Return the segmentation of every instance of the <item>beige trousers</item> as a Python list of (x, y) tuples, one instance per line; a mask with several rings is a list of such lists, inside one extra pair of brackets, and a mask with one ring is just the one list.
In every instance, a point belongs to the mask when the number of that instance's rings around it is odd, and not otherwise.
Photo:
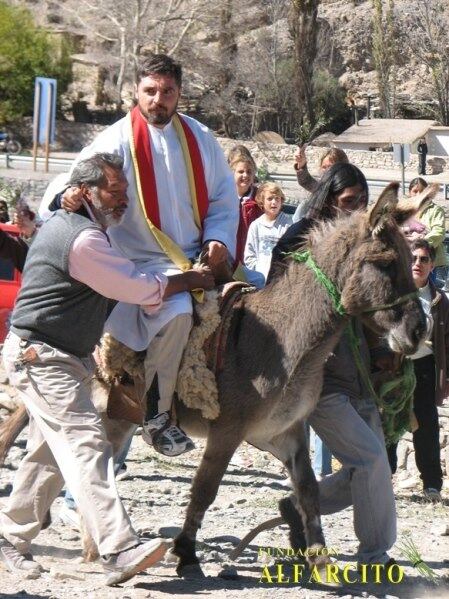
[(152, 340), (148, 348), (144, 364), (145, 372), (146, 389), (150, 388), (156, 373), (158, 384), (158, 396), (157, 407), (149, 406), (149, 414), (152, 418), (158, 413), (170, 411), (176, 386), (178, 373), (183, 352), (188, 340), (192, 324), (192, 318), (190, 314), (180, 314), (165, 325)]
[[(18, 468), (7, 507), (0, 515), (0, 533), (22, 553), (28, 552), (31, 542), (40, 531), (47, 512), (65, 484), (69, 489), (89, 531), (98, 547), (100, 555), (117, 553), (135, 545), (138, 539), (116, 490), (111, 446), (106, 438), (100, 418), (91, 400), (91, 383), (94, 365), (91, 358), (81, 359), (45, 344), (26, 344), (11, 332), (6, 339), (3, 351), (3, 360), (11, 382), (16, 388), (29, 413), (30, 419), (27, 453)], [(17, 371), (14, 365), (22, 351), (30, 348), (36, 352), (35, 358)]]

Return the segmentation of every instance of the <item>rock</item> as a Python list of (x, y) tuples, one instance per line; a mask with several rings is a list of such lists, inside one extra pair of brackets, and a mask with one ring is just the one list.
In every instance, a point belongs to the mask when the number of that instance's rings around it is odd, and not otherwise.
[(437, 535), (442, 536), (448, 536), (449, 534), (449, 524), (442, 524), (432, 527), (431, 532)]
[(74, 580), (81, 581), (85, 580), (85, 576), (81, 574), (65, 571), (60, 569), (60, 566), (55, 566), (50, 569), (50, 576), (56, 580)]
[(408, 489), (416, 487), (417, 481), (416, 477), (410, 477), (400, 482), (399, 481), (398, 486), (402, 489)]
[(239, 577), (238, 572), (235, 566), (224, 564), (222, 570), (218, 573), (218, 577), (227, 580), (238, 580)]
[(158, 531), (158, 535), (164, 538), (174, 538), (179, 534), (181, 533), (182, 529), (181, 527), (177, 526), (161, 526)]

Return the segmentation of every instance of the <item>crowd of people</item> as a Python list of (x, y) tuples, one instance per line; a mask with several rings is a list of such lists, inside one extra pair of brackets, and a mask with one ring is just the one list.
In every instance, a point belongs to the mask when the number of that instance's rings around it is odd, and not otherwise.
[[(256, 162), (244, 145), (233, 147), (227, 160), (211, 132), (196, 120), (176, 112), (183, 82), (181, 66), (169, 56), (155, 55), (141, 61), (137, 74), (136, 105), (127, 116), (105, 130), (77, 157), (70, 173), (40, 213), (48, 219), (41, 227), (34, 213), (23, 211), (14, 217), (22, 236), (13, 240), (0, 231), (0, 256), (11, 256), (24, 276), (3, 353), (6, 369), (30, 415), (30, 429), (26, 455), (19, 467), (7, 506), (0, 515), (0, 557), (11, 572), (37, 578), (42, 570), (30, 553), (30, 544), (42, 528), (52, 503), (65, 485), (99, 549), (109, 585), (121, 582), (161, 560), (168, 546), (161, 538), (146, 542), (135, 533), (114, 484), (117, 467), (91, 396), (94, 349), (104, 331), (137, 352), (146, 351), (143, 439), (162, 455), (177, 456), (193, 449), (194, 443), (179, 426), (172, 408), (179, 366), (192, 324), (192, 295), (214, 286), (214, 269), (226, 263), (235, 268), (240, 264), (247, 280), (260, 289), (271, 282), (273, 253), (278, 256), (277, 269), (282, 265), (283, 249), (292, 237), (301, 240), (316, 222), (367, 208), (369, 191), (365, 176), (340, 149), (330, 148), (320, 160), (320, 180), (309, 175), (304, 147), (298, 149), (293, 162), (299, 184), (312, 193), (291, 218), (282, 208), (286, 199), (281, 187), (271, 182), (258, 182)], [(386, 565), (392, 561), (388, 553), (396, 539), (396, 515), (391, 473), (395, 469), (394, 446), (386, 450), (378, 408), (353, 356), (345, 335), (326, 361), (321, 399), (307, 422), (319, 437), (314, 448), (328, 463), (326, 472), (318, 466), (321, 514), (329, 514), (353, 505), (354, 529), (359, 541), (358, 562)], [(429, 336), (413, 357), (417, 381), (413, 404), (419, 426), (413, 436), (425, 497), (439, 501), (442, 481), (439, 451), (437, 405), (445, 397), (449, 375), (449, 301), (432, 283), (433, 268), (446, 265), (442, 245), (445, 229), (444, 212), (434, 203), (403, 227), (412, 245), (414, 279), (429, 323)], [(360, 320), (352, 323), (366, 369), (371, 369), (374, 355)], [(410, 195), (422, 190), (427, 182), (420, 178), (411, 182)], [(331, 453), (342, 467), (331, 475), (329, 466)], [(192, 266), (200, 252), (207, 257), (207, 266)]]

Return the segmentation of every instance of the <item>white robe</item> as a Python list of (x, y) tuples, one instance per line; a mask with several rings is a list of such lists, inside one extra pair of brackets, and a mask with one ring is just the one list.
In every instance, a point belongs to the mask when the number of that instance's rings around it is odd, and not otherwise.
[[(209, 129), (194, 119), (184, 116), (197, 140), (202, 156), (209, 199), (209, 206), (202, 237), (194, 219), (186, 170), (180, 142), (171, 122), (161, 129), (151, 126), (151, 146), (159, 203), (161, 230), (180, 246), (189, 258), (195, 258), (205, 240), (216, 240), (225, 244), (232, 255), (235, 253), (236, 237), (239, 218), (239, 204), (233, 176), (227, 164), (222, 150)], [(111, 244), (134, 262), (141, 271), (147, 273), (161, 272), (168, 275), (180, 272), (163, 252), (146, 224), (138, 198), (129, 144), (129, 117), (125, 117), (99, 134), (92, 144), (83, 149), (74, 164), (98, 152), (118, 153), (124, 160), (124, 171), (129, 184), (128, 191), (129, 204), (122, 223), (118, 226), (107, 229)], [(179, 314), (193, 313), (190, 293), (179, 293), (165, 300), (158, 312), (153, 315), (146, 314), (139, 306), (123, 303), (116, 304), (105, 326), (105, 331), (136, 351), (144, 350), (162, 327)]]

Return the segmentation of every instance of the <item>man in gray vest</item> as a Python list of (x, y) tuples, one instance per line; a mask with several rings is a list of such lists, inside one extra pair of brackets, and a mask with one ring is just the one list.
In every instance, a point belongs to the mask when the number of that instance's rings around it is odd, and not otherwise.
[(116, 584), (128, 579), (160, 560), (169, 545), (160, 539), (142, 543), (132, 526), (116, 490), (111, 447), (105, 436), (100, 418), (91, 400), (91, 381), (94, 368), (92, 353), (101, 335), (107, 312), (108, 298), (141, 305), (149, 314), (157, 311), (165, 298), (175, 293), (201, 287), (213, 288), (213, 278), (207, 268), (168, 277), (163, 275), (141, 273), (135, 265), (112, 248), (104, 230), (119, 223), (127, 207), (127, 182), (122, 170), (122, 159), (116, 155), (101, 153), (79, 163), (72, 173), (70, 184), (82, 190), (84, 213), (68, 213), (60, 209), (41, 229), (29, 251), (23, 277), (23, 283), (12, 318), (11, 331), (4, 345), (3, 358), (11, 383), (15, 385), (29, 413), (30, 419), (27, 453), (17, 471), (8, 505), (0, 515), (0, 558), (10, 571), (27, 578), (40, 576), (40, 567), (29, 553), (30, 544), (40, 531), (49, 508), (65, 484), (71, 492), (87, 527), (98, 547), (109, 584)]

